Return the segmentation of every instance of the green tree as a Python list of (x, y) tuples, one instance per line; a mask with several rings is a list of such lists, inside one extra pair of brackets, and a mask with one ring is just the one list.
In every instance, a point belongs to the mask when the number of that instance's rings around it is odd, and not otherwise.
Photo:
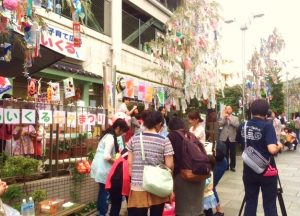
[[(271, 94), (272, 98), (270, 101), (270, 109), (275, 112), (279, 114), (280, 113), (283, 111), (284, 111), (284, 98), (283, 87), (283, 83), (278, 81), (278, 82), (275, 83), (273, 80), (274, 79), (268, 79), (268, 81), (271, 85)], [(277, 80), (279, 80), (278, 75), (277, 76)]]
[(230, 87), (226, 86), (224, 89), (224, 98), (221, 91), (220, 90), (217, 94), (217, 99), (218, 103), (223, 103), (223, 104), (231, 106), (234, 112), (238, 112), (239, 108), (239, 101), (242, 97), (242, 91), (241, 86), (237, 85)]

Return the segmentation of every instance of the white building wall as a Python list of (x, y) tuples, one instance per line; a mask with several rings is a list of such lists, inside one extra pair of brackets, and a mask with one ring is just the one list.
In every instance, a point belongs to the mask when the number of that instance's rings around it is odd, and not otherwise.
[[(90, 29), (82, 25), (82, 37), (85, 41), (85, 44), (80, 48), (84, 50), (85, 56), (84, 61), (80, 61), (68, 58), (65, 60), (82, 65), (85, 70), (94, 73), (103, 77), (103, 63), (107, 63), (109, 69), (115, 66), (117, 71), (142, 77), (146, 79), (161, 82), (161, 77), (148, 69), (156, 67), (158, 66), (152, 62), (151, 56), (139, 50), (122, 43), (122, 26), (120, 22), (122, 23), (122, 13), (121, 0), (118, 3), (112, 4), (111, 13), (113, 18), (112, 21), (111, 30), (112, 34), (117, 34), (110, 37)], [(160, 21), (164, 23), (167, 21), (172, 13), (154, 0), (128, 0), (132, 3)], [(47, 23), (72, 32), (72, 20), (63, 17), (51, 12), (47, 13), (43, 9), (38, 11), (38, 12), (44, 19)], [(110, 69), (107, 72), (107, 81), (113, 81), (113, 76)], [(170, 84), (170, 80), (164, 79), (162, 83)], [(118, 25), (113, 23), (119, 23)]]

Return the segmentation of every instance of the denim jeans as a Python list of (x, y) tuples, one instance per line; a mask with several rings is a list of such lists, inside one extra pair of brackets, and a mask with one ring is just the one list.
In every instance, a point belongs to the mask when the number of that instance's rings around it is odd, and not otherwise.
[(219, 199), (216, 189), (216, 187), (220, 180), (224, 174), (227, 168), (228, 164), (226, 158), (224, 157), (225, 158), (221, 161), (217, 161), (216, 164), (216, 165), (213, 172), (213, 188), (214, 194), (218, 203), (219, 203)]
[(108, 197), (108, 193), (105, 189), (105, 184), (101, 183), (99, 183), (99, 190), (97, 204), (97, 210), (99, 214), (97, 215), (104, 216), (105, 216), (108, 210), (108, 201), (107, 203)]
[(269, 177), (265, 177), (261, 174), (257, 174), (244, 164), (243, 182), (244, 183), (246, 203), (245, 207), (244, 216), (254, 216), (256, 215), (259, 193), (261, 188), (263, 201), (264, 214), (268, 216), (277, 216), (276, 200), (277, 198), (277, 176)]

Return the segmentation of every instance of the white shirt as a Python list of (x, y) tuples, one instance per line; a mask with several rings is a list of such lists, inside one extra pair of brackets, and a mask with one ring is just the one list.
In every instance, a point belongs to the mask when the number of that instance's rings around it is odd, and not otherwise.
[(119, 108), (119, 112), (121, 112), (125, 113), (129, 112), (129, 111), (126, 104), (124, 103), (122, 103)]
[(193, 129), (193, 127), (192, 127), (188, 130), (195, 135), (202, 144), (204, 144), (206, 140), (205, 130), (203, 126), (200, 124), (199, 123), (197, 127)]

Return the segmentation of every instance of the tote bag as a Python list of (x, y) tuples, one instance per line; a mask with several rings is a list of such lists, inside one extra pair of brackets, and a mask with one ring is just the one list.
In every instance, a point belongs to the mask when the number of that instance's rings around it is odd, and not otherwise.
[[(173, 191), (173, 180), (172, 173), (170, 169), (164, 165), (160, 165), (154, 166), (146, 165), (144, 166), (143, 175), (143, 186), (144, 190), (150, 193), (160, 197), (166, 197), (170, 195)], [(143, 142), (142, 133), (140, 133), (140, 140), (142, 156), (142, 160), (145, 161), (144, 147)]]

